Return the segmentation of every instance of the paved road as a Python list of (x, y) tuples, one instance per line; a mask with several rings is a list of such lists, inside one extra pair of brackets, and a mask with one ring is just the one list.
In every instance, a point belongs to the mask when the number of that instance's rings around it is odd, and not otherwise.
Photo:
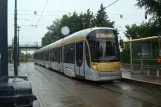
[[(144, 89), (140, 89), (140, 88), (128, 85), (122, 85), (119, 83), (96, 83), (82, 80), (78, 79), (72, 79), (65, 76), (61, 74), (45, 68), (38, 66), (34, 66), (34, 64), (32, 63), (29, 63), (25, 64), (21, 64), (19, 73), (22, 75), (30, 76), (28, 77), (30, 78), (36, 94), (40, 103), (41, 107), (156, 107), (161, 106), (161, 94), (160, 94), (156, 92), (154, 93), (149, 90)], [(39, 105), (35, 105), (35, 107), (39, 107)]]

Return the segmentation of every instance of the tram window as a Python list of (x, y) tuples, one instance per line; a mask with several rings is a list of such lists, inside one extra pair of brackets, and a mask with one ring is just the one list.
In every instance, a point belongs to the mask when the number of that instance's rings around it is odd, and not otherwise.
[(64, 46), (64, 61), (65, 63), (69, 63), (74, 64), (75, 56), (75, 44), (73, 44), (75, 43)]
[(76, 61), (78, 66), (81, 66), (82, 65), (83, 55), (83, 42), (79, 42), (81, 43), (77, 43), (76, 46)]
[(34, 59), (36, 59), (36, 55), (34, 53)]
[(44, 58), (43, 53), (43, 52), (41, 52), (41, 60), (43, 60), (43, 56)]
[(59, 49), (55, 48), (54, 50), (55, 58), (56, 63), (58, 59), (57, 50)]
[(46, 52), (44, 52), (44, 61), (46, 61)]
[(54, 61), (56, 61), (55, 57), (56, 59), (55, 53), (55, 49), (52, 49), (51, 53), (51, 57), (52, 61), (56, 62)]
[(45, 52), (43, 52), (43, 60), (47, 59), (45, 58), (46, 56), (45, 57)]
[(47, 54), (45, 54), (46, 56), (46, 61), (48, 61), (48, 51), (44, 52)]
[(43, 60), (43, 55), (41, 51), (40, 56), (40, 60)]
[(64, 46), (64, 62), (67, 63), (68, 63), (67, 58), (67, 46), (68, 45)]
[(57, 51), (58, 55), (57, 53), (58, 59), (58, 63), (60, 63), (60, 48), (58, 48)]
[(46, 52), (46, 60), (47, 62), (49, 58), (47, 57), (49, 57), (48, 52), (47, 50)]
[(46, 52), (43, 52), (44, 60), (45, 62), (46, 58)]
[(61, 45), (60, 52), (60, 60), (62, 63), (62, 47)]
[(50, 50), (46, 51), (46, 59), (47, 57), (46, 61), (49, 61), (49, 51)]
[(86, 42), (85, 47), (85, 52), (86, 50), (85, 54), (86, 52), (86, 61), (88, 66), (90, 67), (90, 61), (89, 50)]
[(38, 53), (39, 54), (35, 54), (35, 59), (38, 60), (39, 59), (38, 55), (40, 54)]

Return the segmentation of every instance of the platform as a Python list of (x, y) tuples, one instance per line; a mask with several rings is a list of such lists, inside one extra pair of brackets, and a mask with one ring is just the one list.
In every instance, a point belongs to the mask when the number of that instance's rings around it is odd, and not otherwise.
[(122, 73), (123, 79), (126, 79), (134, 81), (138, 82), (136, 81), (140, 82), (152, 84), (157, 85), (161, 85), (161, 77), (151, 76), (150, 76), (143, 74), (132, 74), (132, 73), (128, 71), (122, 70)]

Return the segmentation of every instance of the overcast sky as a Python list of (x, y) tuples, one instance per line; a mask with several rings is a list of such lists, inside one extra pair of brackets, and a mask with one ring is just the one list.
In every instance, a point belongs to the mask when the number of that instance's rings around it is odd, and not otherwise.
[[(100, 6), (102, 2), (104, 6), (107, 6), (116, 0), (49, 0), (45, 10), (37, 27), (38, 28), (36, 28), (30, 25), (35, 25), (37, 24), (43, 9), (47, 1), (47, 0), (17, 0), (18, 2), (18, 25), (21, 26), (20, 37), (20, 42), (41, 42), (41, 39), (47, 31), (46, 27), (51, 25), (53, 20), (57, 19), (55, 18), (60, 18), (63, 14), (72, 13), (75, 11), (80, 13), (81, 12), (86, 12), (87, 9), (89, 9), (93, 12), (96, 13), (100, 7)], [(144, 9), (141, 10), (137, 8), (139, 7), (133, 6), (137, 3), (136, 0), (119, 0), (119, 1), (110, 7), (106, 9), (106, 11), (109, 15), (110, 19), (115, 21), (115, 25), (120, 31), (120, 36), (125, 39), (125, 37), (123, 33), (125, 31), (125, 27), (124, 26), (128, 24), (130, 25), (134, 23), (139, 24), (143, 21), (148, 21), (144, 19), (145, 12)], [(14, 16), (14, 1), (16, 0), (8, 0), (9, 4), (8, 8), (9, 10), (8, 15), (9, 13), (9, 18), (8, 16), (9, 21), (8, 23), (9, 27), (8, 32), (9, 36), (8, 38), (9, 42), (11, 42), (14, 35)], [(119, 19), (121, 13), (123, 15), (123, 19)], [(37, 11), (37, 15), (34, 15), (34, 11)]]

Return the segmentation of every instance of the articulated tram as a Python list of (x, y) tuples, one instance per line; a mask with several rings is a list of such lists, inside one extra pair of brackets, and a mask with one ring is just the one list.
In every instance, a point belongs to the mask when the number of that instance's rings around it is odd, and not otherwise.
[(68, 76), (73, 77), (83, 78), (84, 79), (94, 81), (104, 81), (108, 80), (121, 79), (122, 77), (121, 73), (120, 60), (120, 52), (119, 48), (118, 35), (116, 30), (111, 28), (102, 27), (98, 27), (96, 28), (91, 28), (80, 31), (70, 35), (64, 38), (44, 47), (38, 50), (34, 53), (34, 63), (40, 65), (41, 65), (47, 68), (50, 68), (63, 73)]

